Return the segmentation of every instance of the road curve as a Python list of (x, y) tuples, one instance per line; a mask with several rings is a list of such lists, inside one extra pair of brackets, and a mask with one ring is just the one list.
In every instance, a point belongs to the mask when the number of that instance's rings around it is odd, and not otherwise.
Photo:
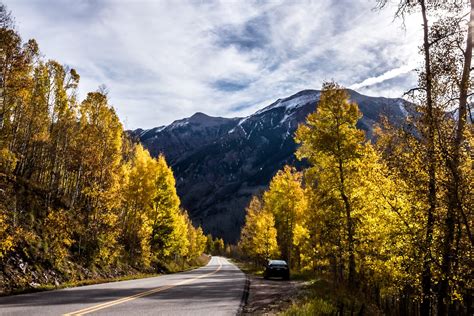
[(233, 264), (223, 257), (212, 257), (207, 266), (191, 271), (143, 279), (108, 283), (44, 292), (4, 297), (0, 297), (0, 315), (236, 315), (239, 310), (245, 284), (245, 275)]

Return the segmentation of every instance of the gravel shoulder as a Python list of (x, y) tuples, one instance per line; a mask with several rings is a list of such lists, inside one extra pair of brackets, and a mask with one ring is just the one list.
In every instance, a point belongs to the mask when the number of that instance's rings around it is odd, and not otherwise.
[(294, 302), (305, 285), (305, 281), (296, 280), (284, 281), (286, 280), (275, 279), (265, 280), (262, 276), (258, 276), (251, 274), (246, 275), (250, 280), (249, 294), (246, 305), (243, 307), (242, 315), (275, 315), (284, 310)]

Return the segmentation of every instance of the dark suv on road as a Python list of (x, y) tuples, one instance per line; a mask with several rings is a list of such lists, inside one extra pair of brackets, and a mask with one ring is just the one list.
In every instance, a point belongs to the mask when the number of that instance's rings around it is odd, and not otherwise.
[(267, 279), (271, 277), (280, 277), (284, 279), (285, 280), (289, 280), (290, 277), (290, 273), (288, 265), (285, 260), (269, 260), (266, 266), (264, 273), (264, 278)]

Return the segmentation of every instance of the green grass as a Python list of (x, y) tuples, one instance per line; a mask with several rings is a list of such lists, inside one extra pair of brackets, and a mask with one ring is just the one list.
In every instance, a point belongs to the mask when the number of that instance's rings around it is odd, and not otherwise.
[(315, 276), (314, 272), (305, 270), (306, 271), (299, 271), (291, 270), (291, 278), (292, 280), (309, 281), (314, 280)]
[(254, 275), (259, 276), (263, 276), (264, 268), (264, 267), (260, 265), (256, 265), (253, 263), (246, 261), (233, 258), (229, 258), (229, 260), (233, 263), (241, 270), (246, 274)]
[(167, 263), (162, 263), (163, 267), (167, 273), (175, 273), (180, 272), (187, 271), (198, 268), (204, 266), (209, 262), (211, 257), (204, 254), (194, 259), (189, 262), (176, 262), (172, 261)]
[(302, 305), (298, 305), (294, 304), (287, 310), (282, 313), (282, 315), (289, 316), (310, 316), (329, 315), (333, 315), (337, 312), (337, 308), (330, 302), (318, 297), (317, 297), (308, 301)]

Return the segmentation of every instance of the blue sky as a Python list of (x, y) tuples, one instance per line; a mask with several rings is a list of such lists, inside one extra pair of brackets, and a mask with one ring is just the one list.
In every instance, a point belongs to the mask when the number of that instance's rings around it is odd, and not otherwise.
[(402, 29), (401, 21), (393, 19), (394, 8), (375, 11), (375, 0), (264, 1), (228, 1), (76, 0), (3, 0), (15, 17), (18, 30), (24, 39), (35, 38), (45, 56), (77, 69), (81, 76), (80, 97), (104, 84), (108, 87), (111, 100), (126, 128), (149, 128), (169, 123), (199, 111), (211, 115), (229, 117), (248, 115), (279, 98), (285, 97), (304, 89), (319, 89), (323, 81), (332, 80), (365, 94), (378, 96), (399, 97), (417, 82), (414, 70), (419, 64), (418, 48), (421, 34), (421, 24), (417, 16), (409, 17), (405, 22), (408, 28)]

